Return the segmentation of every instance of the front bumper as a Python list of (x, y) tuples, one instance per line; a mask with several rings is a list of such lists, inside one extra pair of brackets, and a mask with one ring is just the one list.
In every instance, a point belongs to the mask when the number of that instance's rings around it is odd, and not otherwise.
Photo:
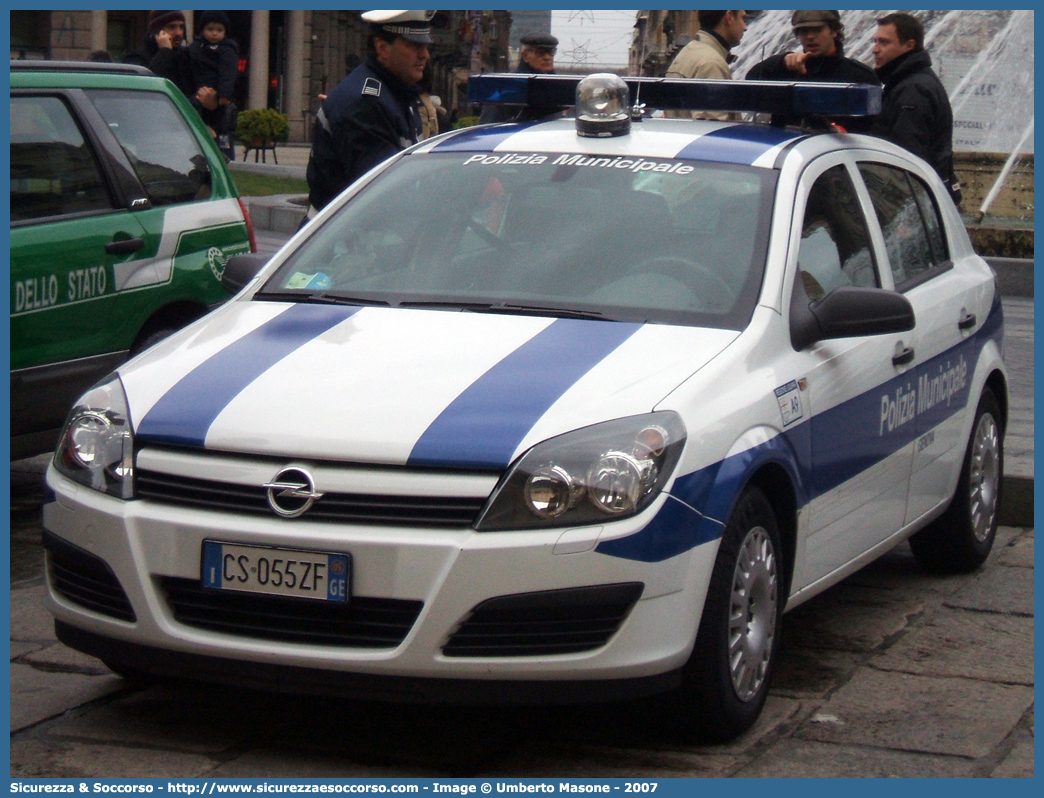
[(273, 693), (331, 696), (349, 699), (419, 704), (506, 705), (571, 704), (629, 699), (660, 694), (681, 684), (682, 669), (652, 676), (623, 679), (583, 680), (562, 679), (555, 681), (424, 678), (335, 671), (280, 664), (250, 662), (162, 649), (110, 638), (80, 629), (62, 621), (55, 621), (58, 640), (74, 649), (99, 658), (123, 673), (138, 673), (207, 682)]
[[(241, 684), (245, 678), (266, 689), (376, 696), (398, 694), (406, 700), (480, 700), (483, 693), (501, 700), (576, 700), (586, 691), (603, 697), (669, 689), (691, 650), (717, 547), (716, 540), (661, 562), (642, 562), (597, 553), (597, 541), (632, 534), (643, 528), (669, 498), (664, 494), (641, 516), (596, 528), (526, 532), (478, 533), (471, 529), (416, 529), (403, 526), (323, 523), (239, 514), (139, 500), (124, 502), (74, 484), (51, 468), (46, 478), (54, 496), (44, 504), (44, 534), (49, 536), (48, 603), (60, 635), (70, 645), (126, 669), (186, 675)], [(200, 589), (203, 540), (351, 553), (354, 574), (349, 615), (392, 608), (400, 614), (401, 635), (392, 634), (378, 644), (350, 636), (333, 642), (296, 635), (313, 614), (334, 611), (323, 602), (282, 599), (304, 609), (305, 621), (291, 619), (283, 624), (295, 634), (230, 627), (184, 610), (227, 593)], [(530, 656), (518, 647), (453, 649), (452, 641), (483, 617), (476, 607), (493, 608), (493, 624), (512, 619), (552, 640), (565, 622), (575, 633), (579, 620), (591, 619), (592, 603), (628, 605), (608, 632), (602, 617), (588, 625), (602, 629), (603, 639), (591, 645), (537, 646)], [(101, 564), (126, 602), (123, 613), (83, 600), (60, 569), (67, 562)], [(255, 614), (268, 612), (267, 599), (235, 594)], [(640, 599), (627, 601), (626, 586), (638, 585)], [(568, 685), (572, 682), (599, 682), (587, 691)], [(597, 640), (585, 627), (573, 640)], [(485, 692), (470, 682), (489, 685)]]

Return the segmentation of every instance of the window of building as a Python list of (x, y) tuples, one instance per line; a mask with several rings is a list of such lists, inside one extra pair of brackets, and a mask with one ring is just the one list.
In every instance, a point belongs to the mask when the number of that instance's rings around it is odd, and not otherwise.
[(10, 10), (10, 56), (11, 60), (32, 59), (46, 59), (49, 53), (50, 11), (42, 11)]

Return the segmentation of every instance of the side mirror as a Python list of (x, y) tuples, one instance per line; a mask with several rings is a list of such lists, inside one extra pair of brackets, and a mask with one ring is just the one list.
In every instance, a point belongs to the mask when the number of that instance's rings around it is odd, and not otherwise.
[(224, 288), (233, 294), (237, 293), (258, 274), (268, 261), (267, 256), (254, 254), (232, 256), (228, 261), (222, 274), (221, 281)]
[(914, 329), (916, 322), (913, 307), (905, 297), (897, 292), (883, 289), (849, 286), (838, 287), (817, 302), (811, 302), (800, 279), (796, 280), (790, 310), (790, 331), (792, 345), (797, 352), (823, 340), (902, 332)]

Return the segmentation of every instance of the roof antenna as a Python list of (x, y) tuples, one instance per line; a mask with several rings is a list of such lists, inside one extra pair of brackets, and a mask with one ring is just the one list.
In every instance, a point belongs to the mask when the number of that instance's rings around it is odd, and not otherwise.
[(631, 117), (632, 121), (642, 121), (646, 105), (640, 102), (641, 82), (640, 80), (637, 84), (635, 95), (635, 101), (631, 109)]

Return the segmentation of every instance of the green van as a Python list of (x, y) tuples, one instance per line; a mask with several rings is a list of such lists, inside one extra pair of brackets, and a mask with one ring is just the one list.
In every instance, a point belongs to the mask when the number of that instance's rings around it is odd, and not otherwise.
[(73, 62), (12, 61), (10, 72), (10, 212), (11, 458), (16, 459), (52, 449), (74, 399), (116, 366), (230, 298), (219, 280), (229, 256), (256, 251), (252, 227), (220, 151), (192, 106), (173, 84), (138, 66)]

